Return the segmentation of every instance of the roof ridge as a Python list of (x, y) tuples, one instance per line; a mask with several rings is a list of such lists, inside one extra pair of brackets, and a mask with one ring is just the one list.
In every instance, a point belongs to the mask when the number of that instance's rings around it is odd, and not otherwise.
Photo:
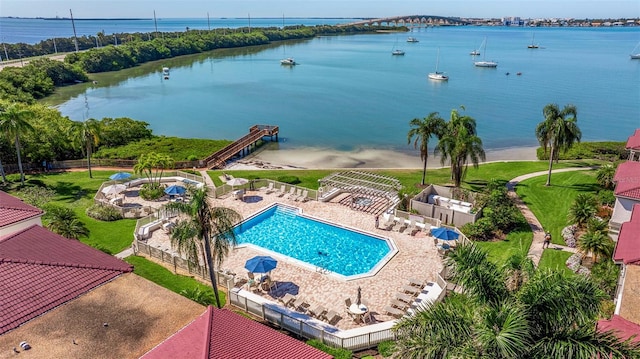
[(2, 243), (19, 235), (34, 227), (34, 226), (38, 226), (37, 224), (33, 224), (29, 226), (12, 233), (10, 233), (3, 237), (0, 237), (0, 243)]
[(41, 209), (36, 207), (30, 208), (21, 208), (0, 204), (0, 208), (10, 209), (15, 210), (25, 211), (32, 212), (39, 212), (37, 213), (45, 212)]
[(100, 270), (115, 271), (125, 273), (133, 271), (131, 264), (126, 270), (122, 268), (113, 267), (109, 266), (103, 266), (87, 264), (76, 263), (56, 262), (47, 262), (39, 260), (22, 259), (8, 258), (0, 258), (1, 262), (21, 264), (46, 265), (59, 267), (78, 268), (95, 269)]
[(205, 333), (205, 345), (203, 353), (203, 359), (209, 359), (211, 352), (211, 338), (213, 323), (213, 318), (214, 310), (212, 305), (208, 305), (206, 314), (208, 318), (207, 319), (207, 327)]

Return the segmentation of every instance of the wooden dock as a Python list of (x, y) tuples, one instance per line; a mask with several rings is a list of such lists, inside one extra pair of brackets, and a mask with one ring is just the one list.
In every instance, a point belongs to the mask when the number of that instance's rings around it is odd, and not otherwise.
[(275, 138), (276, 143), (278, 140), (279, 127), (270, 125), (254, 125), (249, 129), (249, 133), (227, 146), (207, 157), (204, 161), (207, 165), (207, 168), (213, 169), (225, 167), (227, 161), (237, 155), (241, 156), (250, 152), (252, 145), (255, 150), (257, 142), (265, 137), (270, 137), (271, 141)]

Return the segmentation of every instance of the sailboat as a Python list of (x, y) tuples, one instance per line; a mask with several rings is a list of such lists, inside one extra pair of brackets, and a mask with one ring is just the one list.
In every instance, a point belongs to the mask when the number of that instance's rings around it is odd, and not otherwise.
[(406, 53), (402, 50), (398, 49), (397, 48), (398, 39), (396, 37), (396, 43), (395, 41), (394, 47), (392, 51), (392, 55), (403, 55)]
[(486, 50), (486, 37), (483, 42), (483, 46), (482, 53), (485, 54), (482, 61), (477, 61), (473, 64), (477, 67), (496, 68), (498, 64), (497, 62), (491, 61), (487, 61), (485, 60)]
[[(478, 49), (474, 49), (474, 50), (470, 52), (470, 55), (475, 56), (477, 56), (481, 54), (479, 50)], [(482, 48), (485, 42), (484, 39), (479, 48)]]
[(539, 48), (538, 44), (535, 44), (534, 39), (535, 41), (535, 33), (532, 35), (532, 39), (531, 44), (530, 44), (526, 47), (530, 49), (535, 49)]
[[(293, 66), (298, 65), (293, 57), (286, 57), (288, 58), (281, 59), (280, 62), (281, 65), (289, 66)], [(286, 51), (286, 44), (284, 44), (283, 47), (283, 51), (287, 52)]]
[(640, 41), (632, 51), (630, 55), (630, 58), (633, 59), (640, 59)]
[(450, 78), (442, 72), (438, 72), (439, 58), (439, 54), (440, 50), (438, 47), (438, 50), (436, 66), (435, 72), (429, 73), (428, 76), (429, 79), (441, 81), (446, 81)]

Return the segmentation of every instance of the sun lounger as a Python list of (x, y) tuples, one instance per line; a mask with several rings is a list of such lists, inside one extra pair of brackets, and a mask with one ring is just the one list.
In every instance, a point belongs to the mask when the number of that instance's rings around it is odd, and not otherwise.
[(303, 312), (307, 310), (305, 309), (309, 306), (308, 305), (303, 298), (299, 297), (297, 297), (294, 301), (292, 305), (293, 309), (302, 311)]
[(271, 181), (268, 185), (268, 186), (261, 187), (259, 190), (268, 194), (272, 193), (274, 190), (274, 183), (272, 182)]
[(295, 198), (295, 189), (296, 191), (295, 187), (291, 187), (289, 192), (288, 193), (286, 197), (287, 199), (291, 199), (291, 200)]
[(407, 226), (404, 219), (403, 218), (399, 218), (401, 219), (393, 226), (392, 230), (395, 231), (400, 232), (404, 231), (407, 227)]
[(409, 281), (410, 285), (421, 288), (422, 287), (424, 286), (424, 281), (419, 280), (414, 278), (409, 278)]
[(332, 310), (331, 310), (328, 312), (323, 316), (327, 323), (331, 324), (338, 321), (340, 318), (339, 314), (336, 312)]
[(298, 200), (302, 202), (307, 202), (309, 199), (308, 194), (308, 190), (304, 190), (303, 192), (302, 190), (302, 195), (296, 200)]
[(386, 312), (396, 318), (400, 318), (401, 317), (405, 314), (405, 312), (401, 310), (390, 306), (386, 306), (384, 309)]
[(385, 230), (389, 230), (394, 227), (395, 221), (393, 216), (390, 216), (386, 222), (380, 226), (380, 228)]
[(279, 197), (283, 197), (286, 193), (285, 189), (285, 185), (282, 185), (279, 190), (277, 196)]
[(314, 317), (319, 318), (326, 312), (327, 312), (327, 309), (320, 305), (316, 305), (315, 307), (310, 307), (308, 311), (309, 314)]
[(414, 298), (412, 296), (406, 295), (408, 294), (398, 292), (398, 293), (395, 294), (396, 299), (398, 299), (409, 304), (412, 302), (413, 302)]
[(291, 305), (292, 302), (295, 301), (296, 297), (289, 293), (287, 293), (282, 297), (277, 299), (285, 306), (287, 306)]
[(405, 293), (409, 293), (414, 296), (417, 296), (421, 291), (421, 290), (417, 288), (410, 285), (405, 285), (404, 287), (403, 285), (403, 290)]
[(405, 310), (408, 306), (408, 303), (403, 302), (397, 299), (392, 299), (391, 304), (391, 306), (397, 308), (401, 310)]

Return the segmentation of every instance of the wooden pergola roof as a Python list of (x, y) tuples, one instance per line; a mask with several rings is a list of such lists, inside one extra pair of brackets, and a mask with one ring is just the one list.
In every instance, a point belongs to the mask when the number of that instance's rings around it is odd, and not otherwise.
[(389, 199), (396, 198), (399, 190), (402, 188), (400, 181), (392, 177), (377, 174), (368, 172), (358, 171), (347, 171), (332, 174), (324, 178), (319, 180), (320, 186), (328, 186), (340, 189), (351, 193), (382, 197)]

